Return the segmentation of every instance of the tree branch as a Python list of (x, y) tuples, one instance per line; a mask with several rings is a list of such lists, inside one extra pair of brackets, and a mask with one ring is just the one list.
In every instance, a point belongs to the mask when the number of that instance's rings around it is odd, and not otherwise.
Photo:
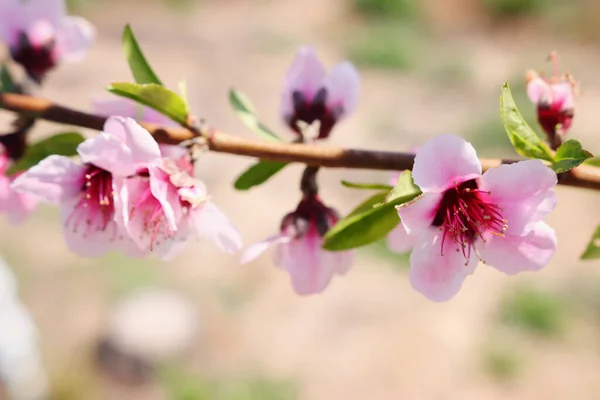
[[(399, 171), (413, 168), (414, 154), (405, 152), (395, 152), (352, 149), (306, 144), (268, 142), (248, 139), (212, 129), (206, 137), (211, 151), (248, 156), (269, 160), (285, 162), (298, 162), (313, 166), (360, 169), (391, 170)], [(0, 108), (26, 115), (30, 117), (102, 131), (106, 118), (104, 117), (82, 112), (58, 105), (44, 99), (25, 95), (0, 93)], [(600, 168), (583, 165), (559, 175), (559, 184), (568, 186), (600, 190)], [(198, 136), (198, 132), (182, 127), (165, 127), (154, 124), (140, 122), (153, 136), (158, 142), (166, 144), (177, 144)], [(508, 163), (512, 163), (520, 160), (481, 159), (484, 170)]]

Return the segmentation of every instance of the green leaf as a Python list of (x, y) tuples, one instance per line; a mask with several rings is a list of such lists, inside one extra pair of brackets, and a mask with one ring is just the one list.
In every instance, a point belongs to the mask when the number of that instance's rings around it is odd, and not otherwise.
[(239, 190), (247, 190), (255, 186), (261, 185), (285, 167), (288, 163), (264, 160), (260, 160), (250, 167), (238, 177), (234, 184), (234, 187)]
[(258, 120), (254, 107), (249, 98), (241, 92), (234, 89), (231, 89), (229, 93), (229, 101), (234, 110), (245, 125), (254, 132), (260, 135), (267, 140), (276, 141), (282, 141), (281, 138)]
[(414, 193), (412, 192), (420, 193), (420, 188), (414, 184), (412, 176), (412, 172), (409, 170), (404, 170), (400, 175), (393, 189), (391, 190), (386, 198), (386, 203), (394, 200), (397, 198), (404, 196), (408, 193)]
[(187, 105), (179, 95), (160, 85), (152, 83), (146, 84), (122, 83), (113, 83), (106, 89), (112, 93), (120, 96), (129, 98), (139, 103), (155, 109), (175, 121), (181, 124), (186, 123), (189, 110)]
[(585, 160), (584, 163), (585, 164), (597, 167), (600, 167), (600, 157), (593, 157)]
[(569, 139), (558, 148), (555, 155), (555, 161), (552, 167), (555, 172), (560, 173), (565, 172), (576, 167), (582, 163), (587, 159), (592, 158), (593, 154), (583, 149), (580, 141), (576, 139)]
[(145, 57), (139, 45), (129, 24), (127, 24), (124, 29), (123, 33), (122, 42), (123, 48), (130, 68), (135, 80), (139, 84), (143, 84), (151, 83), (163, 86), (162, 83), (158, 77), (154, 72)]
[(376, 184), (378, 183), (371, 184), (355, 183), (343, 180), (342, 179), (341, 183), (343, 186), (351, 188), (369, 190), (390, 190), (394, 187), (393, 186), (384, 184)]
[(7, 175), (11, 175), (28, 169), (34, 166), (42, 160), (51, 155), (71, 156), (76, 155), (77, 146), (86, 139), (81, 134), (76, 132), (68, 132), (54, 135), (40, 141), (29, 146), (22, 157), (6, 171)]
[(590, 241), (585, 251), (581, 256), (581, 259), (587, 260), (588, 259), (593, 259), (600, 258), (600, 226), (598, 226), (595, 231), (593, 236)]
[(346, 218), (356, 215), (360, 214), (366, 211), (372, 210), (376, 205), (384, 203), (387, 196), (389, 192), (385, 191), (386, 192), (379, 192), (374, 194), (357, 206), (354, 210), (350, 212)]
[(519, 154), (526, 157), (540, 159), (553, 162), (553, 154), (549, 148), (536, 134), (524, 119), (518, 110), (511, 93), (508, 83), (505, 83), (502, 88), (501, 103), (501, 115), (504, 127), (513, 146)]
[(16, 88), (12, 75), (5, 62), (0, 68), (0, 79), (1, 91), (5, 93), (14, 93)]
[(382, 238), (399, 224), (399, 218), (395, 207), (412, 200), (421, 193), (417, 186), (407, 184), (408, 180), (412, 183), (411, 171), (405, 171), (399, 180), (399, 186), (405, 191), (396, 190), (393, 195), (389, 192), (380, 192), (375, 194), (358, 206), (347, 216), (341, 220), (328, 231), (324, 238), (323, 248), (328, 250), (337, 251), (347, 250), (369, 244)]

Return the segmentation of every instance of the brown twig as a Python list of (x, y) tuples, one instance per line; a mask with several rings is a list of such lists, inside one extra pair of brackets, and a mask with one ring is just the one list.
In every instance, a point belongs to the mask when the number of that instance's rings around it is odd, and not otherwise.
[[(371, 169), (378, 170), (401, 170), (412, 169), (414, 158), (413, 153), (349, 149), (327, 146), (317, 146), (309, 144), (269, 142), (242, 138), (238, 136), (215, 130), (211, 130), (207, 137), (208, 145), (211, 151), (255, 157), (267, 160), (286, 162), (297, 162), (313, 166), (336, 168)], [(0, 93), (0, 108), (37, 118), (55, 122), (98, 130), (102, 129), (106, 118), (104, 117), (78, 111), (58, 105), (44, 99), (25, 95)], [(560, 176), (559, 184), (568, 186), (600, 190), (600, 168), (582, 165)], [(176, 127), (167, 127), (141, 122), (140, 124), (146, 128), (158, 142), (166, 144), (177, 144), (197, 136), (197, 132), (186, 128)], [(484, 170), (498, 166), (504, 163), (511, 163), (519, 160), (481, 159)]]

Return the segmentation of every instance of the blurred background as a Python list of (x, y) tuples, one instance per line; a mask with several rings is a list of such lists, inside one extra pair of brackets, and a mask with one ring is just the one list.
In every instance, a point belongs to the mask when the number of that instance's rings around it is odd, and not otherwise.
[[(409, 287), (407, 256), (389, 252), (384, 241), (358, 250), (356, 264), (347, 276), (335, 279), (323, 294), (302, 299), (293, 293), (286, 273), (273, 267), (270, 253), (244, 267), (206, 242), (191, 246), (174, 261), (132, 260), (116, 254), (92, 261), (68, 253), (61, 235), (57, 209), (41, 206), (25, 224), (14, 228), (0, 221), (0, 252), (20, 281), (20, 298), (29, 308), (40, 333), (40, 345), (52, 399), (220, 400), (447, 399), (597, 399), (600, 392), (600, 262), (578, 260), (599, 220), (600, 193), (558, 187), (559, 207), (547, 221), (557, 229), (559, 248), (551, 264), (540, 272), (509, 277), (483, 265), (466, 281), (460, 294), (449, 303), (433, 304)], [(348, 58), (358, 66), (363, 82), (358, 112), (335, 128), (329, 143), (341, 146), (405, 150), (443, 132), (461, 135), (473, 143), (481, 156), (514, 156), (498, 115), (501, 83), (508, 80), (522, 113), (535, 125), (534, 109), (525, 96), (525, 69), (533, 68), (553, 73), (545, 58), (550, 51), (558, 51), (561, 70), (571, 71), (582, 86), (570, 135), (581, 139), (590, 151), (600, 153), (599, 129), (600, 89), (600, 3), (596, 0), (125, 0), (72, 0), (71, 12), (89, 19), (98, 27), (98, 39), (83, 64), (63, 65), (50, 76), (40, 94), (63, 104), (89, 110), (90, 96), (101, 95), (109, 82), (132, 80), (119, 43), (124, 24), (130, 23), (157, 74), (171, 88), (186, 79), (191, 108), (221, 130), (251, 136), (229, 107), (226, 91), (233, 86), (245, 92), (254, 102), (263, 121), (282, 135), (290, 135), (278, 115), (282, 79), (300, 44), (314, 45), (327, 66)], [(217, 202), (235, 222), (248, 244), (275, 233), (284, 214), (296, 208), (301, 165), (289, 167), (262, 187), (236, 193), (231, 183), (253, 159), (208, 153), (200, 162), (199, 173)], [(345, 214), (368, 194), (341, 187), (340, 180), (387, 182), (388, 173), (325, 169), (320, 175), (322, 199)], [(38, 124), (35, 134), (44, 135), (67, 130), (59, 125)]]

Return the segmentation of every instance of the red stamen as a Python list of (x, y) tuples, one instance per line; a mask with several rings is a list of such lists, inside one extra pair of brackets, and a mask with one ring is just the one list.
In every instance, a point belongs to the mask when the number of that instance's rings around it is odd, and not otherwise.
[(471, 255), (471, 248), (474, 240), (478, 237), (485, 241), (484, 233), (489, 233), (502, 236), (507, 228), (506, 221), (502, 216), (502, 211), (500, 207), (490, 202), (489, 193), (478, 189), (475, 179), (456, 185), (445, 192), (433, 222), (433, 226), (438, 226), (444, 233), (442, 239), (441, 248), (442, 256), (447, 237), (460, 246), (456, 251), (461, 251), (468, 261)]

